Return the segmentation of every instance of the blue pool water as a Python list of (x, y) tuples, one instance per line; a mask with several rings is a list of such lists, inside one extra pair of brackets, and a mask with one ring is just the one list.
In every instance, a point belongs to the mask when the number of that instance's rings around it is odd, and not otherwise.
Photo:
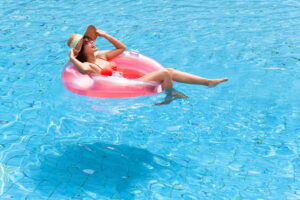
[[(41, 1), (25, 0), (21, 1), (1, 0), (0, 6), (0, 199), (81, 199), (88, 200), (101, 199), (144, 200), (171, 199), (196, 200), (200, 199), (233, 200), (256, 199), (293, 200), (300, 199), (300, 6), (299, 0), (259, 0), (238, 1), (197, 0), (183, 1), (160, 0), (84, 1), (77, 0), (67, 1), (57, 0)], [(189, 96), (188, 99), (177, 100), (166, 106), (152, 106), (164, 99), (165, 94), (123, 99), (112, 99), (92, 98), (74, 94), (65, 89), (61, 81), (61, 72), (68, 59), (67, 40), (72, 33), (83, 33), (89, 24), (93, 24), (123, 42), (130, 49), (134, 49), (157, 60), (166, 66), (210, 78), (229, 77), (229, 81), (213, 88), (175, 83), (175, 88)], [(108, 42), (100, 38), (96, 42), (99, 49), (113, 48)]]

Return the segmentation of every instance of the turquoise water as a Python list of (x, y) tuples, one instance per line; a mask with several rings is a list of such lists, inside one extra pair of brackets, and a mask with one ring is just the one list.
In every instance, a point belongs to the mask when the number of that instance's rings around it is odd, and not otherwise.
[[(167, 199), (196, 200), (200, 199), (253, 200), (269, 199), (284, 200), (300, 199), (300, 11), (299, 0), (245, 1), (181, 1), (160, 0), (150, 1), (143, 0), (133, 1), (61, 1), (5, 0), (0, 3), (0, 199), (120, 199), (124, 200)], [(177, 100), (166, 106), (152, 106), (164, 99), (165, 94), (123, 99), (106, 99), (85, 97), (74, 94), (65, 89), (61, 80), (61, 72), (68, 59), (67, 39), (73, 32), (82, 33), (89, 24), (93, 24), (123, 42), (130, 49), (134, 49), (157, 60), (166, 66), (210, 78), (229, 77), (229, 81), (214, 88), (176, 83), (174, 87), (191, 98)], [(113, 47), (104, 39), (98, 39), (96, 43), (99, 49), (107, 49)]]

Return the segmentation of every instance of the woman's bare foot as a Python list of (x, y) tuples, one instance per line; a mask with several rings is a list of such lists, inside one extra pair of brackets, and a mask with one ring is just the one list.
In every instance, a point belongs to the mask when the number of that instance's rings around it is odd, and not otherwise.
[(227, 81), (228, 81), (228, 78), (224, 78), (222, 79), (213, 79), (209, 80), (209, 81), (207, 86), (210, 87), (214, 87), (220, 83)]

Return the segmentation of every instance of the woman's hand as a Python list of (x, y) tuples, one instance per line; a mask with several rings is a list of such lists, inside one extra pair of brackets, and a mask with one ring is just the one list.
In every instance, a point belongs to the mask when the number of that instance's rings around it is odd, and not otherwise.
[(105, 37), (107, 34), (107, 33), (101, 30), (98, 30), (97, 28), (96, 33), (97, 35), (101, 37)]
[(79, 52), (76, 50), (72, 48), (71, 49), (69, 53), (69, 56), (71, 60), (77, 59), (75, 58), (77, 57)]

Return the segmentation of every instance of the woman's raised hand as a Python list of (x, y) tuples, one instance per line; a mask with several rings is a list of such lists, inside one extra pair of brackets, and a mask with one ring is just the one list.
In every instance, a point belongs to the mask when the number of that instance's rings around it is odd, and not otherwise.
[(101, 37), (103, 37), (107, 35), (107, 33), (101, 30), (98, 30), (97, 28), (96, 33), (97, 35)]
[(78, 55), (79, 52), (76, 50), (72, 48), (71, 49), (69, 53), (70, 60), (71, 59), (75, 59)]

